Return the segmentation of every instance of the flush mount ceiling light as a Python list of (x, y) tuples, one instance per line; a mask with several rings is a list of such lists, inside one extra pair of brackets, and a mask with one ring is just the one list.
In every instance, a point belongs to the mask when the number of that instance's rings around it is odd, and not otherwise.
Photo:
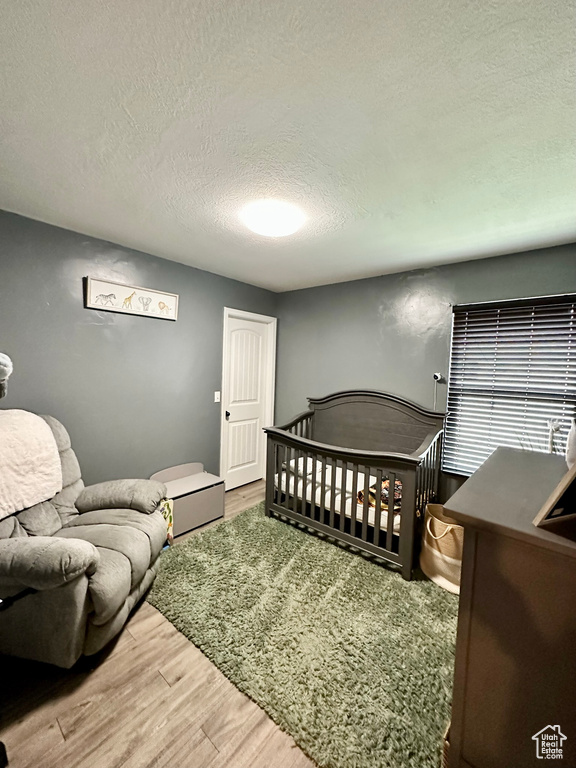
[(239, 213), (239, 217), (246, 227), (257, 234), (269, 237), (282, 237), (292, 234), (302, 227), (306, 220), (306, 215), (298, 206), (284, 201), (271, 199), (265, 199), (252, 202), (243, 207)]

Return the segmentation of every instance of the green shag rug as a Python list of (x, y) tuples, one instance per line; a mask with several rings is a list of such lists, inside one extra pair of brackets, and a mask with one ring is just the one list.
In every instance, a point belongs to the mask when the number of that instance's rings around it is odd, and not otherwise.
[(148, 599), (240, 689), (260, 705), (319, 766), (334, 768), (439, 768), (443, 733), (449, 719), (458, 599), (427, 580), (404, 581), (399, 574), (286, 523), (265, 517), (261, 504), (172, 548), (163, 555), (160, 571)]

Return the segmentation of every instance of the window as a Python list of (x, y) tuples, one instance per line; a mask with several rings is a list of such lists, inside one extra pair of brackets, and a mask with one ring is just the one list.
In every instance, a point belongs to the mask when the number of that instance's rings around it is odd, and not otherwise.
[(576, 295), (571, 295), (482, 304), (461, 305), (454, 308), (453, 327), (443, 465), (445, 471), (471, 475), (499, 445), (532, 450), (564, 452), (568, 430), (576, 409)]

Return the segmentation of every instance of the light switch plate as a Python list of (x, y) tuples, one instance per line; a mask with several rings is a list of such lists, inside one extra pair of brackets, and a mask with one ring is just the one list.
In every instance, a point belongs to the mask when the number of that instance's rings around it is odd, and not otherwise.
[(214, 394), (214, 402), (216, 403), (220, 403), (221, 399), (221, 395), (220, 391), (215, 391)]

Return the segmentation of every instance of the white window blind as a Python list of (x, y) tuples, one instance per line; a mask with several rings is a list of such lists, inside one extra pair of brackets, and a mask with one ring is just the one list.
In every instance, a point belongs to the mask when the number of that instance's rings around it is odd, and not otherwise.
[(541, 451), (564, 452), (568, 430), (576, 408), (576, 295), (474, 305), (455, 306), (453, 317), (453, 329), (444, 448), (443, 468), (448, 472), (471, 475), (499, 445)]

